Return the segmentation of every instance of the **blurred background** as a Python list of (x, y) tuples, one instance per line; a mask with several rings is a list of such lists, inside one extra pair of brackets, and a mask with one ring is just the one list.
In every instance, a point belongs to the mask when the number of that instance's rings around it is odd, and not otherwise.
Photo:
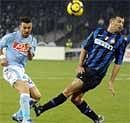
[(67, 40), (69, 39), (73, 42), (73, 46), (71, 47), (80, 47), (80, 44), (83, 39), (93, 30), (98, 26), (105, 27), (107, 26), (108, 20), (112, 15), (121, 13), (125, 18), (126, 16), (126, 23), (124, 32), (126, 35), (130, 33), (130, 0), (83, 0), (85, 10), (83, 16), (79, 17), (69, 16), (66, 12), (66, 6), (69, 1), (70, 0), (1, 0), (1, 4), (0, 9), (1, 9), (0, 16), (1, 16), (0, 23), (0, 37), (7, 33), (17, 30), (18, 20), (20, 16), (29, 16), (32, 18), (34, 26), (33, 34), (38, 40), (39, 45), (64, 46), (65, 46)]
[[(65, 47), (72, 48), (80, 48), (81, 42), (83, 40), (89, 35), (91, 31), (98, 27), (106, 27), (108, 23), (109, 18), (114, 15), (118, 15), (119, 14), (124, 16), (126, 20), (125, 21), (125, 28), (123, 33), (127, 36), (130, 32), (130, 0), (82, 0), (82, 1), (84, 5), (84, 13), (82, 16), (78, 17), (68, 15), (66, 11), (66, 7), (68, 3), (71, 0), (1, 0), (0, 5), (0, 38), (4, 35), (10, 32), (15, 31), (19, 28), (17, 28), (18, 24), (18, 20), (20, 16), (28, 16), (32, 18), (33, 24), (33, 35), (37, 38), (38, 42), (38, 46)], [(69, 49), (65, 50), (65, 57), (75, 57), (79, 56), (79, 53), (80, 49), (74, 49), (70, 51)]]

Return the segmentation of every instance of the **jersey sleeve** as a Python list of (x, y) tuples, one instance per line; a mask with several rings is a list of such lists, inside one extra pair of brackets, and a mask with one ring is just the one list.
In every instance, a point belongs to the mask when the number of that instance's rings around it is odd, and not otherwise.
[(93, 47), (94, 41), (100, 31), (104, 29), (101, 28), (98, 28), (94, 31), (82, 42), (81, 47), (82, 48), (83, 48), (88, 51), (89, 50)]
[(10, 39), (11, 39), (11, 35), (9, 34), (8, 34), (3, 37), (2, 38), (0, 41), (0, 49), (5, 48), (3, 47), (7, 47), (7, 45)]
[(122, 40), (124, 41), (116, 51), (115, 55), (115, 59), (114, 63), (117, 64), (122, 64), (123, 59), (126, 47), (128, 43), (126, 40)]
[(88, 50), (93, 44), (94, 40), (93, 33), (95, 32), (93, 32), (82, 42), (81, 47), (82, 48), (86, 50)]
[(36, 38), (33, 38), (33, 40), (31, 50), (31, 51), (34, 55), (36, 50), (37, 45), (37, 41)]

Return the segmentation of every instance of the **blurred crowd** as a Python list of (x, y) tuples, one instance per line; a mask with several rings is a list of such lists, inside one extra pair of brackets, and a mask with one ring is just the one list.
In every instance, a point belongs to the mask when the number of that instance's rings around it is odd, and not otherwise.
[(125, 27), (124, 34), (127, 35), (130, 33), (130, 1), (128, 0), (117, 0), (113, 1), (113, 0), (106, 1), (94, 0), (86, 2), (86, 0), (83, 0), (84, 6), (84, 15), (81, 17), (77, 17), (69, 16), (66, 11), (66, 6), (69, 0), (5, 0), (1, 0), (0, 9), (1, 10), (0, 17), (1, 15), (0, 24), (0, 37), (4, 36), (3, 35), (13, 31), (17, 31), (18, 19), (21, 16), (29, 16), (32, 18), (33, 24), (33, 34), (37, 37), (41, 44), (42, 40), (43, 41), (47, 43), (50, 42), (55, 42), (57, 46), (58, 45), (64, 45), (66, 40), (71, 39), (74, 44), (75, 48), (77, 46), (79, 41), (81, 40), (87, 35), (94, 29), (98, 26), (101, 27), (106, 27), (108, 23), (109, 18), (113, 15), (119, 13), (125, 16), (126, 18), (126, 22)]

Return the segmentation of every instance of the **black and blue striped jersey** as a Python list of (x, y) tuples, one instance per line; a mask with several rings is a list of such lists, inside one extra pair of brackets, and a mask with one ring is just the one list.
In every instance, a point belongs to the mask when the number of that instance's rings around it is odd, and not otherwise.
[(106, 72), (108, 67), (113, 60), (114, 60), (115, 64), (120, 64), (122, 63), (125, 50), (125, 49), (127, 45), (127, 41), (125, 39), (124, 41), (124, 36), (120, 34), (113, 34), (109, 32), (104, 29), (100, 28), (98, 28), (93, 32), (83, 41), (82, 46), (86, 51), (87, 49), (88, 55), (84, 63), (85, 66), (98, 71), (98, 73), (102, 76), (104, 76)]

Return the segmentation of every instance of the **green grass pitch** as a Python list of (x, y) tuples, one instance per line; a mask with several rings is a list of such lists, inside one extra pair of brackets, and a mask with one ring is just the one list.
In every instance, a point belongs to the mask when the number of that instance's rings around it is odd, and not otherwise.
[[(103, 80), (100, 86), (99, 86), (95, 89), (86, 93), (84, 97), (85, 99), (92, 108), (98, 113), (104, 115), (105, 119), (104, 123), (130, 123), (130, 64), (128, 63), (124, 63), (121, 69), (115, 82), (115, 86), (116, 94), (114, 97), (111, 94), (108, 89), (108, 81), (110, 76), (112, 65), (110, 68), (106, 76)], [(42, 95), (42, 97), (40, 103), (44, 103), (53, 97), (59, 94), (64, 88), (66, 86), (72, 81), (75, 76), (75, 72), (76, 66), (79, 62), (75, 60), (69, 61), (70, 60), (66, 61), (32, 61), (27, 65), (26, 72), (28, 73), (39, 89)], [(40, 117), (36, 118), (34, 113), (33, 110), (31, 112), (34, 123), (92, 123), (92, 121), (80, 113), (70, 101), (68, 99), (68, 101), (58, 107), (48, 111), (41, 115)], [(0, 67), (0, 123), (15, 123), (15, 122), (11, 120), (11, 115), (19, 108), (18, 103), (19, 105), (19, 96), (13, 88), (11, 88), (9, 84), (2, 79), (2, 70)]]

